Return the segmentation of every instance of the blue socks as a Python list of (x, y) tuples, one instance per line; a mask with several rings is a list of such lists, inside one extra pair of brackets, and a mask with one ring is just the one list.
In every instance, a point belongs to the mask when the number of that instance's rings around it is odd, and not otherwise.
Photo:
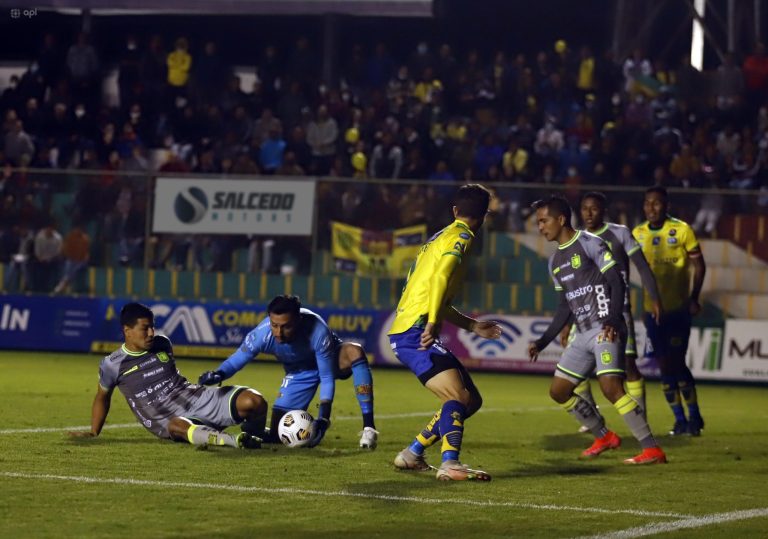
[(444, 403), (441, 410), (439, 422), (439, 428), (442, 435), (442, 461), (455, 460), (459, 460), (459, 455), (461, 448), (464, 427), (463, 423), (466, 416), (466, 406), (458, 401), (452, 400)]
[(363, 417), (363, 426), (368, 427), (375, 428), (373, 406), (373, 384), (372, 375), (366, 358), (363, 356), (353, 362), (351, 366), (354, 389)]

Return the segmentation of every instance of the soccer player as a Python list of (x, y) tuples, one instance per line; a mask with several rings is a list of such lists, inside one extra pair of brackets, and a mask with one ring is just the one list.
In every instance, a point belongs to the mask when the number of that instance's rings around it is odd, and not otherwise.
[[(630, 300), (630, 264), (630, 260), (634, 263), (640, 275), (642, 284), (651, 299), (651, 313), (654, 320), (658, 322), (662, 309), (656, 281), (639, 245), (626, 226), (605, 221), (605, 214), (607, 207), (607, 197), (601, 192), (588, 192), (582, 198), (580, 206), (580, 214), (587, 231), (603, 239), (611, 252), (626, 286), (623, 315), (628, 331), (625, 350), (626, 370), (626, 389), (628, 394), (637, 401), (643, 410), (647, 411), (645, 395), (645, 381), (636, 365), (637, 355), (635, 332)], [(584, 379), (576, 388), (576, 393), (594, 404), (588, 379)], [(566, 326), (561, 335), (561, 343), (566, 347), (570, 326)]]
[(280, 295), (272, 299), (267, 308), (268, 316), (245, 337), (239, 349), (213, 371), (204, 372), (199, 379), (200, 384), (211, 385), (218, 384), (232, 376), (260, 353), (272, 354), (282, 363), (286, 374), (282, 381), (277, 398), (273, 405), (269, 432), (265, 434), (265, 442), (278, 442), (278, 423), (286, 412), (296, 409), (307, 410), (319, 386), (320, 398), (319, 412), (313, 424), (309, 447), (318, 445), (329, 427), (335, 390), (335, 379), (353, 378), (355, 394), (362, 412), (363, 424), (359, 447), (365, 449), (376, 449), (379, 432), (375, 429), (373, 403), (373, 381), (366, 354), (358, 343), (342, 342), (331, 330), (321, 316), (308, 309), (302, 308), (298, 296)]
[[(121, 348), (106, 357), (100, 364), (99, 384), (93, 404), (90, 431), (69, 433), (77, 437), (95, 437), (99, 435), (109, 412), (112, 394), (115, 387), (119, 388), (134, 415), (144, 427), (157, 437), (186, 442), (198, 446), (210, 445), (254, 449), (261, 446), (261, 439), (255, 434), (262, 432), (266, 421), (267, 403), (259, 392), (243, 386), (212, 388), (192, 384), (178, 372), (169, 338), (154, 334), (154, 315), (147, 306), (137, 303), (128, 303), (121, 309), (120, 320), (125, 339)], [(243, 431), (236, 436), (223, 432), (223, 428), (240, 423)]]
[(394, 464), (398, 469), (423, 471), (430, 469), (424, 457), (424, 450), (442, 438), (442, 463), (435, 474), (438, 480), (490, 480), (490, 475), (480, 470), (474, 470), (460, 463), (459, 459), (465, 420), (474, 414), (482, 405), (482, 398), (465, 367), (439, 340), (440, 328), (445, 320), (485, 338), (500, 338), (501, 328), (494, 321), (479, 321), (459, 313), (451, 304), (463, 279), (466, 266), (465, 260), (477, 232), (485, 220), (491, 196), (488, 190), (477, 183), (461, 186), (455, 197), (453, 209), (454, 222), (435, 234), (421, 248), (414, 264), (409, 272), (389, 335), (391, 346), (397, 358), (415, 374), (423, 385), (435, 394), (442, 403), (441, 408), (411, 443), (396, 456)]
[(558, 308), (550, 325), (540, 338), (529, 345), (529, 357), (534, 362), (541, 351), (549, 344), (569, 321), (575, 321), (577, 333), (558, 363), (550, 389), (550, 396), (592, 433), (596, 439), (591, 447), (582, 452), (583, 458), (593, 458), (608, 450), (618, 448), (622, 441), (615, 433), (607, 429), (603, 418), (591, 403), (574, 392), (577, 385), (595, 371), (603, 394), (612, 403), (642, 447), (642, 453), (623, 461), (628, 464), (649, 464), (666, 462), (666, 456), (653, 437), (641, 406), (624, 391), (624, 349), (627, 331), (622, 313), (625, 291), (623, 278), (607, 245), (601, 238), (584, 231), (576, 231), (571, 226), (571, 208), (563, 197), (554, 196), (534, 203), (539, 231), (547, 240), (557, 242), (559, 247), (549, 260), (549, 271), (560, 297)]
[[(668, 215), (669, 205), (667, 191), (662, 187), (653, 187), (646, 190), (643, 208), (647, 221), (634, 228), (633, 233), (650, 265), (658, 284), (665, 311), (658, 322), (652, 316), (653, 300), (646, 292), (644, 302), (646, 331), (661, 370), (663, 391), (675, 417), (675, 422), (670, 434), (699, 436), (705, 425), (699, 409), (694, 378), (686, 363), (686, 355), (691, 329), (692, 317), (700, 312), (699, 298), (706, 270), (704, 258), (694, 233), (688, 224)], [(689, 264), (693, 266), (693, 286), (690, 285)], [(687, 419), (679, 395), (689, 408)]]

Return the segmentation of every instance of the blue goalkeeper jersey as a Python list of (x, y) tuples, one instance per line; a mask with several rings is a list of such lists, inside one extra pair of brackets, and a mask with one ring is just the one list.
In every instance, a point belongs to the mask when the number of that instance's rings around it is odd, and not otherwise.
[(283, 366), (286, 373), (294, 373), (308, 371), (317, 371), (320, 383), (320, 401), (333, 401), (335, 389), (335, 377), (339, 340), (320, 316), (309, 309), (301, 308), (299, 321), (293, 338), (290, 342), (279, 343), (271, 333), (269, 316), (265, 318), (261, 323), (246, 336), (238, 350), (217, 368), (228, 378), (232, 376), (260, 353), (274, 355)]

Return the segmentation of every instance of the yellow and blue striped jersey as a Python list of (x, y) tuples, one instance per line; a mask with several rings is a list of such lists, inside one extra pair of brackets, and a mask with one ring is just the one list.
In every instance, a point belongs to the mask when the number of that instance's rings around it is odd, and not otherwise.
[[(633, 235), (641, 246), (643, 252), (656, 279), (662, 304), (665, 311), (672, 311), (682, 309), (689, 299), (690, 291), (689, 258), (700, 256), (699, 244), (691, 227), (686, 222), (668, 216), (661, 227), (657, 229), (652, 228), (649, 222), (644, 222), (633, 229)], [(644, 294), (644, 309), (648, 312), (652, 312), (652, 302), (647, 290)]]
[(445, 318), (445, 310), (449, 307), (463, 280), (465, 264), (463, 262), (475, 236), (466, 223), (457, 219), (450, 225), (436, 233), (422, 246), (416, 259), (408, 274), (389, 335), (402, 333), (413, 327), (422, 327), (428, 322), (438, 324)]

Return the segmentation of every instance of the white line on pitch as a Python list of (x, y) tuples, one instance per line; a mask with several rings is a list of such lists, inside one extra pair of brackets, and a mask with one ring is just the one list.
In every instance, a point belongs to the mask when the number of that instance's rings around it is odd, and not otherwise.
[(615, 531), (587, 537), (582, 539), (629, 539), (673, 531), (703, 527), (726, 522), (731, 522), (745, 520), (753, 518), (768, 517), (768, 508), (758, 508), (754, 509), (734, 511), (732, 512), (711, 514), (697, 517), (692, 517), (673, 522), (667, 522), (653, 523), (642, 526)]
[[(0, 435), (41, 433), (89, 430), (91, 425), (78, 425), (80, 426), (58, 427), (45, 427), (14, 429), (6, 429), (0, 430)], [(477, 413), (493, 413), (504, 412), (508, 413), (525, 412), (559, 411), (560, 407), (521, 407), (517, 408), (494, 408), (482, 409)], [(414, 417), (425, 417), (433, 415), (435, 411), (428, 411), (426, 412), (417, 412), (398, 414), (383, 414), (375, 416), (378, 419), (394, 419)], [(103, 429), (112, 429), (135, 428), (141, 427), (140, 423), (124, 423), (107, 425)], [(360, 415), (355, 416), (342, 416), (334, 418), (335, 421), (360, 420)]]
[(0, 472), (0, 476), (19, 479), (44, 480), (94, 484), (109, 484), (171, 488), (179, 488), (274, 494), (302, 495), (312, 497), (320, 496), (371, 499), (386, 501), (417, 503), (432, 505), (457, 504), (484, 507), (510, 507), (515, 508), (613, 514), (625, 514), (648, 517), (663, 517), (679, 519), (693, 519), (693, 515), (628, 509), (610, 509), (591, 507), (564, 506), (547, 504), (536, 504), (517, 502), (501, 502), (477, 500), (428, 498), (360, 493), (343, 490), (329, 491), (289, 488), (272, 488), (213, 483), (200, 483), (168, 481), (168, 482), (127, 478), (106, 478), (11, 472)]

